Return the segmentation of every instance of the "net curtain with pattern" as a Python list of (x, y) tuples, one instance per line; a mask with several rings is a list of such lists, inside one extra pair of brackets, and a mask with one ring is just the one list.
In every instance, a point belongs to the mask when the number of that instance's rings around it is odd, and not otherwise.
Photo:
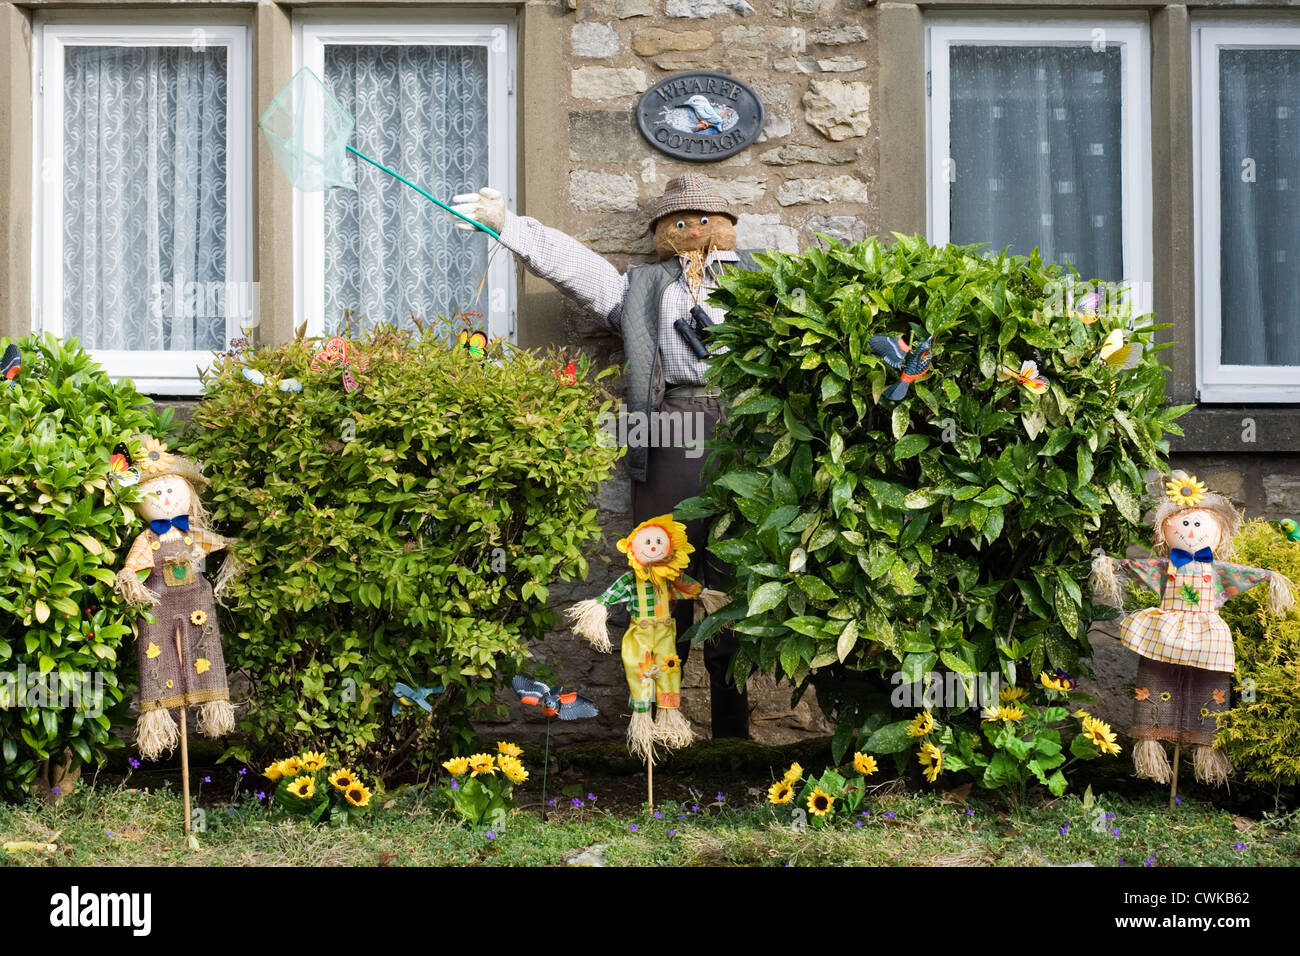
[(1221, 232), (1220, 236), (1221, 362), (1231, 365), (1300, 365), (1300, 148), (1300, 49), (1221, 49), (1219, 55)]
[(63, 335), (78, 338), (85, 348), (112, 350), (207, 350), (224, 348), (226, 340), (227, 122), (227, 61), (223, 48), (70, 46), (65, 48), (63, 123)]
[(954, 178), (950, 188), (950, 238), (955, 243), (987, 243), (993, 251), (1009, 245), (1011, 253), (1027, 254), (1037, 246), (1045, 261), (1071, 261), (1084, 279), (1123, 280), (1122, 242), (1121, 49), (1115, 43), (1095, 52), (1090, 45), (992, 45), (956, 44), (950, 47), (950, 153)]
[[(426, 319), (470, 309), (486, 311), (474, 297), (487, 265), (487, 237), (454, 230), (449, 217), (415, 191), (367, 163), (350, 156), (358, 190), (337, 189), (326, 192), (324, 215), (324, 319), (327, 333), (340, 332), (349, 316), (355, 327), (385, 321), (409, 328), (411, 315)], [(352, 144), (360, 151), (394, 169), (440, 198), (475, 190), (487, 183), (489, 142), (487, 49), (482, 45), (326, 45), (323, 82), (357, 120)]]

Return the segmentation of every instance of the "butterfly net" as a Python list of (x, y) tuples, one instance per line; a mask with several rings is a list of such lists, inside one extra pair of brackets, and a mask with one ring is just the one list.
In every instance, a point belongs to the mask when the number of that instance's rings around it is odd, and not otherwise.
[(356, 125), (354, 118), (310, 68), (302, 67), (275, 96), (259, 120), (259, 124), (277, 161), (295, 188), (307, 191), (319, 191), (339, 187), (356, 189), (346, 148)]

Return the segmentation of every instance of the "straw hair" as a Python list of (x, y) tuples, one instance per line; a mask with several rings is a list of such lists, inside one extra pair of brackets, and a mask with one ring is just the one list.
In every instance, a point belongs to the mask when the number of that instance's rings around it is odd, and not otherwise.
[(1215, 786), (1219, 786), (1225, 784), (1232, 772), (1232, 765), (1224, 753), (1216, 748), (1202, 745), (1194, 748), (1193, 758), (1194, 776), (1197, 781)]

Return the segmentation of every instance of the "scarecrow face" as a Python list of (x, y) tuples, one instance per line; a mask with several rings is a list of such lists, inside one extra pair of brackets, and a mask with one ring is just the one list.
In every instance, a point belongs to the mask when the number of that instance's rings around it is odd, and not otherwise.
[(159, 476), (143, 482), (140, 487), (144, 500), (137, 506), (137, 510), (148, 521), (159, 519), (170, 519), (190, 512), (192, 493), (188, 482), (178, 476)]
[(1210, 511), (1199, 509), (1191, 509), (1174, 514), (1164, 522), (1163, 533), (1170, 548), (1179, 548), (1193, 553), (1204, 547), (1215, 549), (1220, 546), (1221, 528), (1218, 518)]
[(725, 213), (681, 212), (667, 214), (655, 223), (654, 232), (655, 249), (661, 259), (670, 259), (682, 253), (696, 250), (705, 251), (714, 248), (721, 250), (730, 250), (735, 247), (736, 237), (732, 221)]
[(670, 536), (665, 529), (655, 526), (648, 526), (636, 532), (629, 543), (630, 551), (637, 561), (643, 565), (652, 565), (668, 560), (672, 555), (672, 545)]

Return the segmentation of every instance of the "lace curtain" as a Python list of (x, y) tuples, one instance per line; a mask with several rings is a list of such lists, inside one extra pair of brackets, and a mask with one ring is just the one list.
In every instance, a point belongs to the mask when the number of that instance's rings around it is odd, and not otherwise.
[(1220, 49), (1220, 231), (1221, 361), (1227, 365), (1300, 365), (1300, 337), (1294, 316), (1300, 296), (1300, 51), (1289, 49)]
[[(334, 189), (325, 196), (324, 226), (325, 328), (337, 333), (350, 311), (356, 324), (372, 325), (381, 320), (409, 327), (410, 317), (431, 318), (475, 307), (471, 301), (487, 266), (487, 237), (454, 230), (449, 216), (409, 187), (363, 161), (350, 156), (358, 189)], [(446, 202), (456, 193), (475, 191), (488, 183), (487, 50), (481, 46), (336, 44), (325, 47), (324, 80), (341, 103), (357, 118), (353, 143), (358, 150), (392, 168)]]
[(1122, 279), (1121, 49), (1113, 43), (1099, 52), (1088, 46), (1023, 46), (955, 45), (950, 48), (950, 153), (956, 176), (950, 187), (950, 238), (960, 244), (986, 242), (995, 251), (1009, 245), (1011, 253), (1027, 254), (1037, 246), (1045, 261), (1071, 261), (1084, 278)]
[[(227, 324), (217, 295), (193, 295), (193, 290), (226, 289), (227, 62), (222, 48), (69, 46), (65, 50), (63, 133), (63, 324), (65, 337), (77, 337), (86, 348), (113, 350), (204, 350), (225, 348)], [(182, 291), (178, 308), (174, 288)]]

